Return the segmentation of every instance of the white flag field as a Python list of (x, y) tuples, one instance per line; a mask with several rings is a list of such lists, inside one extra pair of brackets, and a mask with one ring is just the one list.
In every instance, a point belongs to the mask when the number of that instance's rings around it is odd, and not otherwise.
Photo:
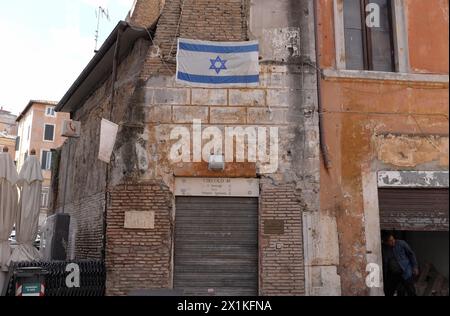
[(234, 42), (219, 42), (203, 41), (179, 38), (178, 41), (177, 64), (177, 83), (193, 86), (208, 87), (251, 87), (258, 86), (259, 82), (259, 46), (258, 41)]

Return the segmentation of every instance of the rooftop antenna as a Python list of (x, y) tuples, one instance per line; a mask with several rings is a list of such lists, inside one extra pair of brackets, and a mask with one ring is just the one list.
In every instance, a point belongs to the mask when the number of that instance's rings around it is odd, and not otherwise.
[(99, 33), (100, 25), (100, 19), (102, 18), (106, 18), (109, 22), (110, 20), (110, 18), (108, 10), (100, 6), (95, 11), (97, 19), (97, 28), (95, 34), (95, 46), (94, 53), (96, 53), (98, 52), (97, 48), (98, 44)]

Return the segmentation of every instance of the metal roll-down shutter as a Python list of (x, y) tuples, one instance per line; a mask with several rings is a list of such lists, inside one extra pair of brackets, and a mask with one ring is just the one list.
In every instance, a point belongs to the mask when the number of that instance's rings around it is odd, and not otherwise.
[(210, 295), (231, 296), (258, 295), (258, 198), (217, 197), (176, 197), (176, 204), (174, 282), (174, 287), (184, 291), (184, 295)]
[(379, 190), (380, 225), (383, 230), (418, 231), (448, 231), (449, 227), (449, 189), (428, 189), (406, 188), (384, 188)]

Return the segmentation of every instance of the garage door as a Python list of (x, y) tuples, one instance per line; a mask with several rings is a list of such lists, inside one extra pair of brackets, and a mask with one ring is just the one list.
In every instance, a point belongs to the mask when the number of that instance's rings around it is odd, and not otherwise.
[(258, 295), (258, 198), (214, 197), (177, 197), (176, 202), (174, 288), (183, 290), (185, 295), (212, 295), (229, 296)]
[(448, 231), (449, 227), (449, 189), (422, 189), (400, 188), (384, 188), (379, 190), (380, 225), (383, 230), (429, 231)]

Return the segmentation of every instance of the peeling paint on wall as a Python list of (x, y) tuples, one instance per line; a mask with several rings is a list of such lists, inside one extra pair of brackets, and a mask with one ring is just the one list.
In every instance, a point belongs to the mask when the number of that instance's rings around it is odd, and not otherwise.
[(378, 159), (384, 163), (402, 167), (414, 167), (425, 163), (436, 162), (439, 166), (448, 167), (449, 159), (449, 138), (447, 137), (430, 135), (421, 136), (397, 135), (388, 134), (390, 135), (379, 135), (376, 139), (376, 148)]
[(449, 188), (449, 171), (430, 171), (426, 172), (418, 171), (379, 171), (378, 174), (378, 187), (382, 188), (387, 187), (406, 187), (439, 188)]
[(300, 44), (300, 28), (294, 27), (289, 27), (285, 28), (263, 29), (263, 36), (260, 41), (262, 55), (269, 58), (273, 61), (284, 62), (291, 62), (296, 60), (301, 56), (300, 51), (301, 51)]

